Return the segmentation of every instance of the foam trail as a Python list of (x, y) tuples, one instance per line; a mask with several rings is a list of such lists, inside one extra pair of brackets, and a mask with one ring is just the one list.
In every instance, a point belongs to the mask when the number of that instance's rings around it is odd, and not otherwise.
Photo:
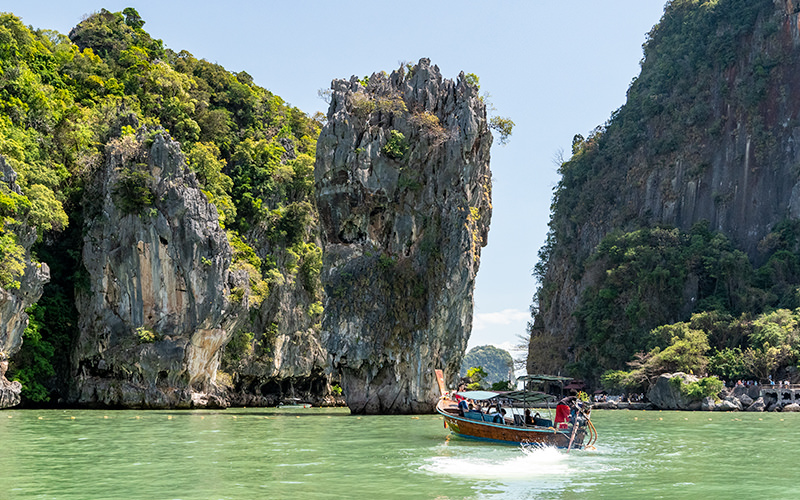
[(497, 454), (487, 453), (485, 447), (479, 456), (470, 455), (433, 457), (421, 469), (433, 474), (462, 477), (477, 479), (510, 480), (555, 475), (562, 475), (568, 472), (567, 456), (553, 447), (530, 447), (522, 447), (511, 454), (504, 450), (493, 450)]

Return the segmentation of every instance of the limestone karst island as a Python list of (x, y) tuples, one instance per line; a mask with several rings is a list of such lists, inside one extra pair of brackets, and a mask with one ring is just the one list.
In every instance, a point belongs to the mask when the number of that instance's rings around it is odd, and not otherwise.
[(7, 0), (0, 11), (0, 500), (386, 499), (486, 500), (636, 498), (796, 498), (798, 487), (791, 470), (800, 446), (800, 39), (800, 0), (658, 0), (619, 2), (401, 2), (173, 2), (91, 5), (87, 1)]
[(86, 18), (67, 35), (28, 29), (10, 13), (2, 16), (2, 114), (0, 120), (3, 224), (0, 273), (2, 326), (2, 405), (132, 408), (190, 408), (276, 405), (289, 397), (324, 405), (347, 404), (354, 413), (431, 413), (440, 396), (435, 369), (455, 384), (471, 331), (474, 283), (491, 218), (490, 125), (474, 74), (446, 80), (427, 59), (367, 78), (333, 81), (328, 116), (312, 118), (255, 84), (246, 72), (233, 73), (183, 51), (175, 53), (142, 29), (144, 22), (133, 8), (115, 14), (104, 10)]
[[(247, 71), (233, 72), (151, 36), (136, 9), (90, 14), (67, 34), (27, 27), (12, 13), (0, 14), (0, 408), (185, 409), (274, 406), (291, 401), (348, 408), (355, 414), (431, 414), (441, 395), (437, 370), (447, 390), (480, 382), (461, 375), (466, 350), (473, 323), (473, 292), (492, 217), (491, 144), (508, 140), (514, 119), (495, 117), (473, 73), (446, 75), (427, 57), (364, 77), (334, 80), (325, 92), (328, 114), (311, 116), (255, 83)], [(574, 136), (571, 151), (559, 162), (546, 241), (529, 255), (537, 281), (519, 374), (561, 375), (597, 408), (799, 411), (800, 307), (800, 8), (793, 0), (672, 0), (646, 38), (640, 74), (630, 85), (625, 103), (589, 134)], [(516, 388), (513, 372), (505, 371), (504, 390)]]

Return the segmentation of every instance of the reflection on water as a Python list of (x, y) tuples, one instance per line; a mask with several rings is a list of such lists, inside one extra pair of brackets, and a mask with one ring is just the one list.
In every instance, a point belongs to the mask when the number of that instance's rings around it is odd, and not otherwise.
[(0, 499), (141, 499), (380, 498), (438, 499), (717, 498), (794, 498), (798, 492), (791, 473), (800, 441), (798, 414), (705, 413), (606, 411), (592, 412), (600, 437), (595, 451), (566, 451), (549, 448), (529, 448), (472, 441), (450, 435), (437, 416), (352, 416), (345, 410), (308, 409), (304, 410), (239, 409), (222, 411), (0, 411)]

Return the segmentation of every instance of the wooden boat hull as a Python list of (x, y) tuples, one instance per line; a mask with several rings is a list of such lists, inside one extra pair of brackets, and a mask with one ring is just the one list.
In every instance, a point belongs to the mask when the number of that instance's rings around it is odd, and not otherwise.
[(453, 433), (467, 438), (511, 444), (535, 444), (563, 448), (582, 449), (586, 434), (585, 428), (579, 428), (576, 432), (570, 448), (570, 441), (572, 434), (572, 429), (557, 430), (552, 428), (536, 427), (522, 427), (475, 420), (461, 417), (446, 410), (441, 400), (437, 407), (437, 412), (443, 416), (446, 425)]

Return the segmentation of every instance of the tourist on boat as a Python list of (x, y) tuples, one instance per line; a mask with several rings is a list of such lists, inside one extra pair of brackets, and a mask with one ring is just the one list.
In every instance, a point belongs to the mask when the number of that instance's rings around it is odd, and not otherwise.
[(568, 421), (570, 414), (570, 409), (568, 405), (559, 403), (556, 408), (556, 414), (555, 419), (556, 427), (559, 429), (568, 428)]
[(500, 413), (494, 413), (492, 420), (493, 423), (505, 424), (505, 409), (502, 409)]
[(534, 422), (531, 416), (531, 414), (530, 409), (525, 409), (524, 417), (524, 421), (525, 425), (534, 425)]
[(469, 410), (469, 404), (468, 404), (466, 399), (463, 399), (458, 403), (459, 415), (463, 417), (465, 412)]

